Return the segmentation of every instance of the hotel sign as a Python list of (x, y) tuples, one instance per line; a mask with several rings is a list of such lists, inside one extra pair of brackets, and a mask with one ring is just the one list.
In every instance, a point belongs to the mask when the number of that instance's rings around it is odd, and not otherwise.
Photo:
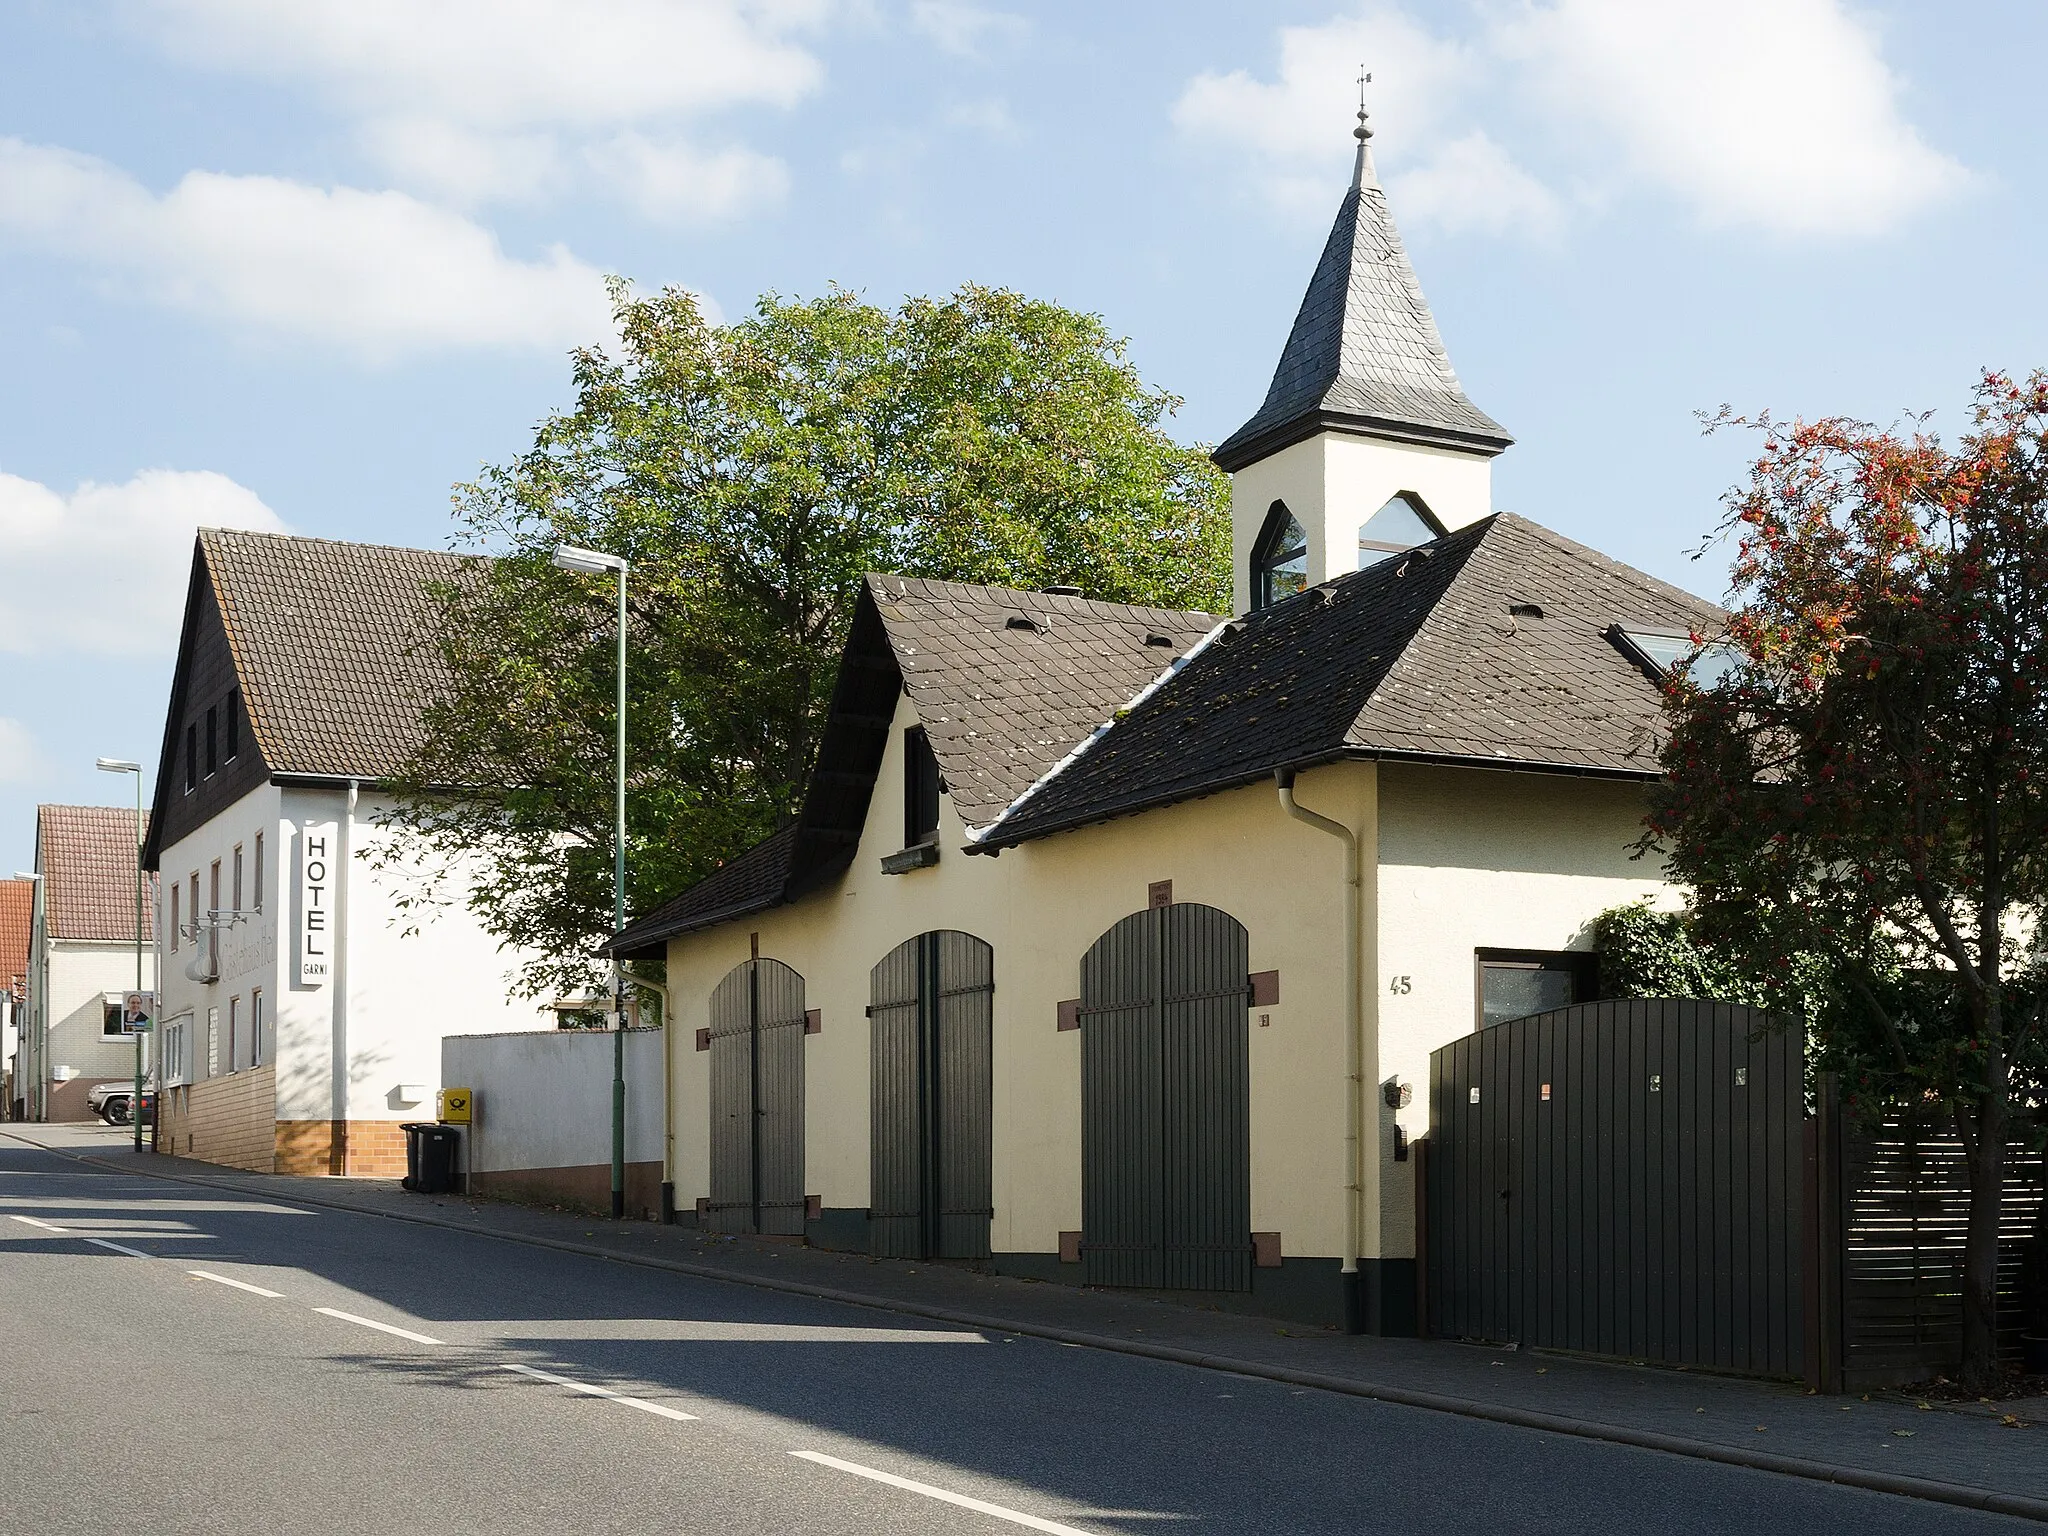
[(300, 835), (298, 926), (299, 930), (298, 979), (302, 986), (320, 986), (329, 980), (334, 919), (333, 876), (338, 851), (336, 822), (304, 823)]

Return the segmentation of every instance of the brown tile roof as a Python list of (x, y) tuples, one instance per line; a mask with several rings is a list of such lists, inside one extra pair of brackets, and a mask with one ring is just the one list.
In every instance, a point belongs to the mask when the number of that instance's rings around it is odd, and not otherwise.
[[(50, 937), (91, 940), (133, 940), (136, 930), (135, 873), (137, 866), (137, 817), (132, 809), (100, 806), (40, 805), (37, 811), (37, 868), (44, 878), (45, 920)], [(145, 927), (153, 931), (153, 907), (144, 907)], [(145, 902), (153, 902), (153, 890), (145, 889)]]
[(1232, 624), (1161, 687), (999, 821), (980, 846), (993, 848), (1230, 787), (1294, 766), (1346, 756), (1399, 757), (1647, 777), (1655, 775), (1660, 689), (1606, 637), (1614, 624), (1683, 630), (1714, 627), (1721, 614), (1711, 605), (1516, 516), (1501, 513), (1407, 554), (1325, 584)]
[(955, 812), (970, 828), (985, 825), (1222, 619), (1206, 613), (1129, 605), (971, 584), (871, 575), (868, 583), (904, 682), (938, 759)]
[(9, 879), (0, 882), (0, 991), (19, 990), (19, 984), (27, 975), (31, 938), (34, 881)]
[(900, 689), (910, 695), (936, 755), (953, 809), (972, 830), (990, 821), (1222, 620), (1213, 615), (972, 584), (871, 575), (856, 609), (818, 756), (799, 821), (624, 929), (616, 943), (626, 956), (654, 953), (667, 938), (791, 901), (847, 865), (863, 828)]
[(398, 774), (418, 746), (421, 714), (448, 676), (439, 653), (429, 640), (432, 608), (425, 584), (458, 579), (477, 562), (444, 552), (207, 528), (199, 538), (232, 651), (246, 709), (264, 759), (274, 774), (375, 778)]

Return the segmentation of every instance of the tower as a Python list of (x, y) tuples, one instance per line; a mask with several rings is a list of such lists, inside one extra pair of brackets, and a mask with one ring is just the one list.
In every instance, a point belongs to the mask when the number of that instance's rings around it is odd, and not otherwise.
[(1233, 481), (1234, 612), (1243, 613), (1490, 514), (1490, 463), (1513, 440), (1464, 394), (1402, 245), (1372, 163), (1367, 112), (1360, 105), (1354, 176), (1301, 304), (1263, 404), (1212, 456)]

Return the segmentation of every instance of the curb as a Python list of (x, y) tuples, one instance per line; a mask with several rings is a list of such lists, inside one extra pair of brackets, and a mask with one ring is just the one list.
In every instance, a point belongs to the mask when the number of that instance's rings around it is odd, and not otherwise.
[[(686, 1261), (616, 1252), (594, 1245), (534, 1235), (497, 1232), (430, 1215), (383, 1211), (299, 1194), (280, 1195), (250, 1183), (144, 1170), (139, 1176), (240, 1193), (380, 1219), (399, 1221), (711, 1280), (1238, 1375), (1484, 1421), (1676, 1455), (1726, 1465), (2048, 1523), (2048, 1498), (2000, 1492), (1938, 1480), (1843, 1466), (1521, 1408), (1033, 1323), (1028, 1323), (774, 1277), (746, 1275)], [(129, 1175), (138, 1170), (1, 1132), (9, 1139), (45, 1152)]]

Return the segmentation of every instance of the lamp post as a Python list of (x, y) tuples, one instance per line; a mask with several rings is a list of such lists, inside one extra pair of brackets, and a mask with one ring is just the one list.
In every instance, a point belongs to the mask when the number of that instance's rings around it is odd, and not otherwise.
[[(35, 1022), (45, 1010), (46, 977), (38, 977), (33, 968), (28, 978), (29, 995), (33, 1002), (29, 1026), (24, 1030), (17, 1019), (17, 1037), (34, 1062), (33, 1097), (24, 1091), (24, 1110), (32, 1120), (40, 1119), (46, 1111), (46, 1098), (43, 1083), (45, 1067), (44, 1053), (46, 1044)], [(32, 954), (36, 949), (35, 941), (41, 932), (44, 881), (42, 873), (17, 871), (14, 878), (30, 882), (32, 887), (31, 936)]]
[[(617, 573), (616, 742), (614, 814), (614, 861), (615, 933), (625, 927), (626, 833), (626, 716), (627, 578), (630, 565), (624, 558), (561, 543), (554, 551), (553, 564), (564, 570), (589, 574)], [(616, 954), (612, 961), (614, 1042), (611, 1132), (611, 1213), (613, 1220), (623, 1219), (625, 1207), (625, 1114), (623, 974)]]
[[(139, 994), (144, 991), (144, 952), (145, 940), (144, 887), (142, 861), (144, 843), (141, 766), (138, 762), (102, 757), (97, 759), (96, 766), (100, 771), (134, 775), (136, 797), (135, 932), (135, 990)], [(144, 1098), (144, 1051), (143, 1032), (139, 1027), (134, 1033), (134, 1078), (130, 1109), (134, 1152), (142, 1152), (142, 1113)]]

